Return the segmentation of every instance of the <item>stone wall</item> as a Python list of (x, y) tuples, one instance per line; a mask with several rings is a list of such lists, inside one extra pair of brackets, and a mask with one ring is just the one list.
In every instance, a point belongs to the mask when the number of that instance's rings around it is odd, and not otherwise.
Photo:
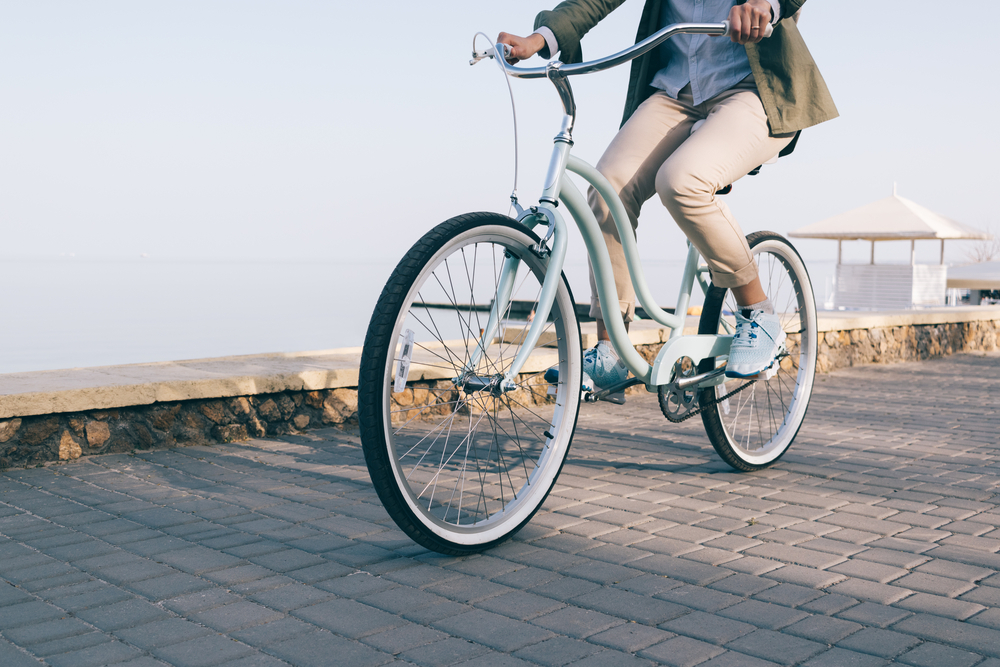
[(306, 429), (356, 423), (357, 391), (351, 387), (320, 391), (291, 392), (219, 399), (194, 400), (106, 410), (26, 417), (0, 421), (0, 468), (35, 466), (52, 461), (74, 459), (87, 454), (120, 453), (139, 450), (216, 442), (232, 442), (250, 438), (296, 433)]
[[(240, 441), (248, 438), (292, 434), (319, 427), (354, 427), (357, 417), (357, 390), (351, 387), (316, 391), (295, 391), (230, 398), (180, 401), (141, 406), (0, 420), (0, 468), (36, 466), (89, 454), (115, 453), (194, 444)], [(1000, 350), (1000, 320), (945, 324), (904, 326), (824, 332), (820, 337), (818, 371), (825, 372), (854, 365), (920, 360), (959, 352)], [(395, 419), (408, 419), (422, 411), (444, 409), (444, 404), (455, 399), (450, 383), (414, 382), (397, 400)], [(540, 376), (531, 388), (520, 390), (517, 398), (521, 403), (538, 405), (548, 401)], [(662, 344), (638, 346), (642, 356), (652, 363)]]
[[(426, 414), (449, 415), (455, 402), (459, 397), (459, 393), (452, 382), (444, 380), (430, 382), (418, 382), (410, 383), (407, 389), (392, 396), (393, 404), (392, 424), (401, 424)], [(515, 405), (536, 406), (555, 402), (548, 395), (548, 386), (541, 374), (531, 374), (522, 387), (504, 395)]]
[(821, 335), (818, 356), (818, 371), (823, 372), (858, 365), (878, 363), (884, 364), (928, 359), (958, 352), (993, 351), (1000, 349), (1000, 320), (978, 321), (932, 325), (890, 327), (827, 332)]

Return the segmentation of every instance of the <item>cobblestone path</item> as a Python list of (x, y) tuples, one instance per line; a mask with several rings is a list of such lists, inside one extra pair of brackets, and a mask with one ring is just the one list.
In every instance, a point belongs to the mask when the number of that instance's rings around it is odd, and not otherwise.
[(1000, 356), (957, 355), (943, 360), (851, 369), (819, 377), (808, 420), (791, 452), (774, 467), (754, 475), (731, 472), (712, 450), (697, 418), (677, 427), (662, 419), (651, 395), (629, 399), (629, 404), (584, 406), (571, 456), (546, 507), (517, 538), (483, 556), (446, 558), (417, 547), (393, 526), (370, 486), (356, 434), (333, 430), (249, 443), (85, 458), (69, 464), (2, 474), (0, 486), (0, 666), (192, 665), (475, 665), (833, 665), (1000, 666)]

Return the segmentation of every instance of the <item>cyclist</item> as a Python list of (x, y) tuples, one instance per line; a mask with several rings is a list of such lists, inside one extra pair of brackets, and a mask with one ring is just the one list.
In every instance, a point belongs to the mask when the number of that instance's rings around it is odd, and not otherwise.
[[(677, 35), (632, 63), (622, 126), (596, 167), (620, 194), (635, 234), (641, 205), (655, 193), (705, 259), (715, 285), (730, 288), (740, 308), (726, 375), (730, 377), (755, 377), (773, 364), (785, 334), (761, 286), (756, 265), (741, 228), (716, 192), (792, 146), (799, 130), (836, 117), (837, 109), (794, 23), (804, 0), (646, 0), (637, 34), (637, 43), (669, 24), (717, 21), (727, 15), (732, 27), (730, 40), (690, 34)], [(536, 16), (534, 33), (524, 37), (501, 32), (496, 41), (510, 45), (512, 64), (537, 54), (549, 59), (559, 52), (564, 63), (582, 62), (580, 38), (625, 0), (568, 0)], [(591, 316), (597, 320), (598, 345), (584, 354), (584, 390), (609, 387), (625, 380), (628, 372), (609, 341), (591, 267)], [(634, 315), (635, 296), (616, 225), (604, 200), (590, 187), (588, 199), (602, 230), (612, 262), (620, 309), (627, 328)], [(773, 36), (762, 42), (766, 24), (774, 26)]]

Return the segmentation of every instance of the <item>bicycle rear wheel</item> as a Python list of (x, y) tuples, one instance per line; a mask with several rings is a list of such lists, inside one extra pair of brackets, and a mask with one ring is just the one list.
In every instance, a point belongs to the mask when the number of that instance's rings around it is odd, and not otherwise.
[[(751, 471), (770, 466), (785, 453), (798, 433), (806, 414), (815, 376), (817, 347), (817, 317), (814, 296), (807, 270), (795, 248), (784, 237), (772, 232), (756, 232), (746, 237), (757, 262), (762, 287), (779, 315), (787, 336), (776, 374), (766, 381), (763, 377), (733, 396), (706, 408), (701, 414), (707, 434), (717, 452), (730, 466), (743, 471)], [(729, 289), (712, 286), (707, 294), (699, 325), (699, 334), (732, 333), (737, 305)], [(745, 381), (730, 379), (724, 384), (701, 391), (700, 402), (705, 405), (735, 389)], [(716, 368), (716, 359), (702, 361), (699, 370), (705, 372)]]
[[(490, 213), (476, 213), (449, 219), (422, 237), (399, 263), (378, 300), (364, 343), (359, 380), (359, 416), (364, 454), (375, 489), (391, 517), (416, 543), (446, 554), (463, 554), (482, 551), (508, 538), (528, 522), (552, 489), (569, 448), (578, 415), (582, 366), (579, 327), (568, 282), (562, 276), (549, 320), (534, 355), (518, 378), (516, 391), (504, 392), (476, 389), (464, 379), (500, 288), (501, 269), (507, 257), (520, 259), (511, 301), (474, 374), (481, 378), (501, 378), (518, 352), (536, 307), (548, 262), (530, 249), (540, 240), (527, 227), (507, 217)], [(552, 397), (543, 377), (545, 369), (556, 364), (560, 372)]]

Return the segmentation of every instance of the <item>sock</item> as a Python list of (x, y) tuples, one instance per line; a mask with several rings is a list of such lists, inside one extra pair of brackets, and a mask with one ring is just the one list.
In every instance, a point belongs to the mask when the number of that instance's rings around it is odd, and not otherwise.
[(740, 306), (741, 315), (748, 319), (753, 311), (760, 310), (767, 314), (773, 314), (774, 310), (773, 306), (769, 298), (763, 301), (745, 306)]

